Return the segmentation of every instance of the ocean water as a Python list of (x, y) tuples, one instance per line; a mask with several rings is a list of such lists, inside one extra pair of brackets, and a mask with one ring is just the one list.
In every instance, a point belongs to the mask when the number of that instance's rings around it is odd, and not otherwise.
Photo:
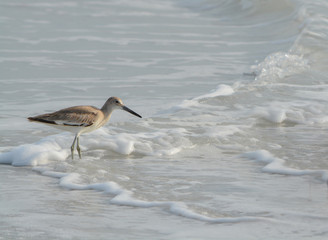
[[(0, 102), (0, 239), (328, 239), (328, 233), (328, 59), (328, 3), (324, 0), (313, 1), (299, 0), (193, 0), (79, 1), (1, 0), (0, 5)], [(74, 136), (44, 125), (27, 122), (27, 117), (54, 111), (74, 105), (92, 105), (101, 107), (109, 96), (119, 96), (127, 106), (144, 117), (140, 119), (122, 111), (116, 111), (107, 125), (96, 131), (81, 136), (82, 160), (70, 158), (70, 149)]]

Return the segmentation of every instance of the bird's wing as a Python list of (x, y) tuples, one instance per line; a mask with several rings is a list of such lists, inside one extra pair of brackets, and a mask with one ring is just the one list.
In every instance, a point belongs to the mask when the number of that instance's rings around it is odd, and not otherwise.
[(36, 121), (45, 123), (58, 125), (75, 126), (83, 126), (85, 127), (90, 126), (96, 122), (99, 116), (99, 112), (100, 110), (94, 107), (90, 106), (75, 106), (77, 107), (72, 107), (63, 109), (52, 113), (40, 115), (34, 117), (28, 118), (28, 119), (32, 121)]

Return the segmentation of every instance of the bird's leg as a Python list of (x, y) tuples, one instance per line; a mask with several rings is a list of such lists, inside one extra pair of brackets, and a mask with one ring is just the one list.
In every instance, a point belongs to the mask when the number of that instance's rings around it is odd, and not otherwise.
[(73, 142), (71, 146), (71, 155), (73, 161), (74, 158), (74, 149), (77, 138), (77, 135), (76, 135)]
[(80, 160), (81, 158), (81, 151), (79, 143), (79, 136), (77, 136), (77, 149), (79, 156)]

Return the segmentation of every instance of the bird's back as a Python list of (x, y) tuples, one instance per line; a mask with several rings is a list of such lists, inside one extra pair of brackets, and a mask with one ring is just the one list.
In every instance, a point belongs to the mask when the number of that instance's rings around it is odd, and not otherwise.
[[(79, 128), (87, 128), (91, 127), (94, 128), (98, 128), (97, 125), (101, 122), (104, 117), (103, 112), (99, 109), (95, 107), (91, 106), (76, 106), (67, 108), (51, 113), (44, 114), (33, 117), (29, 117), (28, 120), (48, 124), (58, 128), (74, 132)], [(75, 131), (74, 129), (75, 126)]]

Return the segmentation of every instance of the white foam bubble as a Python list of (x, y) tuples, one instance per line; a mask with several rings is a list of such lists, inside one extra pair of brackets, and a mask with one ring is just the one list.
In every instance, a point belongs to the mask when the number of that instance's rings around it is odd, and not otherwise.
[(112, 204), (129, 206), (145, 208), (158, 207), (162, 208), (167, 211), (175, 215), (180, 216), (187, 218), (205, 222), (214, 223), (235, 223), (249, 221), (271, 221), (271, 219), (263, 217), (221, 217), (215, 218), (217, 217), (211, 217), (197, 213), (189, 208), (185, 203), (181, 202), (163, 201), (164, 202), (158, 201), (149, 201), (139, 200), (132, 197), (132, 192), (127, 191), (123, 191), (121, 194), (117, 195), (110, 201)]
[(323, 181), (326, 182), (328, 181), (328, 170), (313, 170), (305, 169), (303, 170), (292, 168), (285, 166), (285, 160), (275, 157), (269, 152), (266, 150), (259, 150), (257, 151), (249, 152), (242, 155), (245, 157), (256, 160), (256, 161), (266, 163), (266, 164), (262, 169), (263, 172), (277, 174), (290, 175), (294, 176), (311, 175), (315, 175), (320, 176)]
[(264, 217), (243, 216), (239, 217), (210, 217), (196, 212), (190, 209), (186, 204), (182, 202), (168, 201), (150, 201), (140, 200), (133, 197), (133, 192), (125, 189), (115, 182), (111, 181), (111, 182), (88, 184), (84, 184), (80, 182), (82, 182), (81, 175), (77, 173), (71, 173), (62, 175), (59, 173), (54, 173), (54, 172), (48, 175), (59, 178), (59, 185), (64, 188), (71, 190), (92, 190), (101, 191), (111, 195), (114, 195), (110, 201), (111, 204), (143, 208), (147, 208), (158, 207), (175, 215), (180, 216), (187, 218), (205, 222), (214, 223), (233, 223), (255, 221), (273, 221), (272, 219)]
[(294, 74), (299, 73), (309, 68), (308, 61), (301, 56), (294, 54), (282, 52), (276, 52), (267, 56), (262, 62), (257, 65), (252, 67), (257, 75), (256, 80), (258, 81), (271, 82), (276, 79), (282, 79), (287, 76)]
[(37, 167), (33, 167), (33, 170), (42, 174), (42, 175), (51, 177), (56, 178), (61, 178), (67, 176), (67, 173), (61, 172), (57, 172), (52, 170), (51, 168), (47, 167), (43, 167), (35, 166)]
[(69, 151), (62, 148), (63, 142), (57, 135), (54, 137), (48, 137), (41, 140), (33, 144), (27, 144), (16, 147), (9, 152), (1, 153), (0, 156), (0, 163), (10, 164), (16, 166), (24, 166), (28, 165), (31, 166), (43, 165), (47, 164), (51, 161), (55, 160), (58, 161), (62, 161), (66, 159), (69, 154)]
[(257, 115), (260, 117), (265, 119), (270, 122), (275, 123), (280, 123), (284, 122), (287, 118), (286, 112), (287, 110), (281, 105), (277, 106), (272, 104), (271, 106), (265, 107), (257, 107), (253, 110), (253, 114)]
[(202, 105), (200, 102), (200, 100), (211, 98), (213, 98), (227, 96), (234, 94), (235, 91), (234, 90), (231, 86), (223, 84), (221, 84), (214, 90), (213, 90), (209, 93), (198, 96), (191, 99), (183, 100), (182, 103), (179, 104), (165, 111), (160, 112), (163, 113), (172, 113), (177, 112), (177, 111), (191, 108), (203, 106)]
[(209, 137), (213, 137), (221, 139), (227, 139), (228, 137), (233, 135), (237, 133), (241, 133), (242, 132), (241, 127), (234, 125), (236, 126), (229, 125), (225, 125), (219, 126), (211, 126), (207, 127), (205, 133), (202, 134), (205, 135)]
[(117, 183), (113, 181), (98, 183), (86, 184), (88, 183), (83, 183), (83, 178), (81, 174), (77, 173), (65, 173), (52, 171), (47, 167), (35, 167), (32, 169), (39, 172), (43, 175), (60, 179), (59, 180), (59, 186), (69, 190), (92, 190), (104, 192), (109, 195), (113, 195), (109, 202), (112, 204), (120, 206), (128, 206), (140, 208), (150, 208), (157, 207), (174, 215), (196, 220), (199, 221), (213, 223), (234, 223), (256, 221), (276, 221), (267, 217), (246, 216), (226, 217), (210, 217), (196, 212), (188, 207), (186, 203), (173, 201), (149, 201), (137, 199), (133, 197), (134, 193), (131, 191), (123, 188)]
[(223, 84), (220, 84), (216, 89), (207, 94), (201, 95), (197, 97), (193, 98), (193, 100), (198, 100), (208, 98), (212, 98), (222, 96), (227, 96), (231, 95), (235, 92), (233, 88), (231, 86)]
[(254, 107), (254, 109), (250, 111), (252, 115), (262, 118), (270, 122), (275, 123), (282, 123), (287, 121), (298, 124), (313, 124), (317, 123), (322, 124), (327, 122), (327, 118), (326, 114), (325, 105), (324, 104), (306, 103), (296, 103), (276, 102), (272, 102), (266, 106), (260, 106)]
[[(193, 146), (186, 136), (186, 130), (182, 128), (177, 128), (175, 129), (159, 129), (156, 131), (152, 130), (138, 133), (126, 133), (109, 131), (105, 129), (95, 131), (95, 132), (87, 134), (81, 136), (81, 143), (82, 151), (88, 151), (94, 149), (100, 149), (103, 151), (112, 151), (124, 155), (129, 155), (134, 153), (151, 156), (158, 156), (173, 155), (178, 153), (183, 149)], [(71, 156), (70, 147), (74, 138), (72, 134), (68, 133), (64, 133), (46, 137), (35, 143), (21, 145), (14, 148), (8, 152), (0, 153), (0, 163), (9, 164), (16, 166), (33, 166), (46, 165), (52, 162), (64, 161)]]
[(173, 129), (159, 129), (148, 131), (136, 133), (122, 134), (115, 134), (105, 135), (105, 138), (101, 138), (96, 141), (95, 144), (104, 144), (109, 147), (116, 152), (123, 154), (130, 154), (133, 152), (139, 154), (151, 156), (166, 156), (173, 155), (179, 153), (183, 149), (192, 147), (192, 143), (186, 138), (187, 132), (184, 128), (175, 128)]
[(134, 138), (130, 136), (130, 134), (121, 133), (119, 134), (114, 135), (112, 141), (107, 141), (106, 143), (108, 144), (108, 148), (110, 148), (114, 151), (123, 155), (127, 155), (131, 154), (134, 150), (135, 139)]

